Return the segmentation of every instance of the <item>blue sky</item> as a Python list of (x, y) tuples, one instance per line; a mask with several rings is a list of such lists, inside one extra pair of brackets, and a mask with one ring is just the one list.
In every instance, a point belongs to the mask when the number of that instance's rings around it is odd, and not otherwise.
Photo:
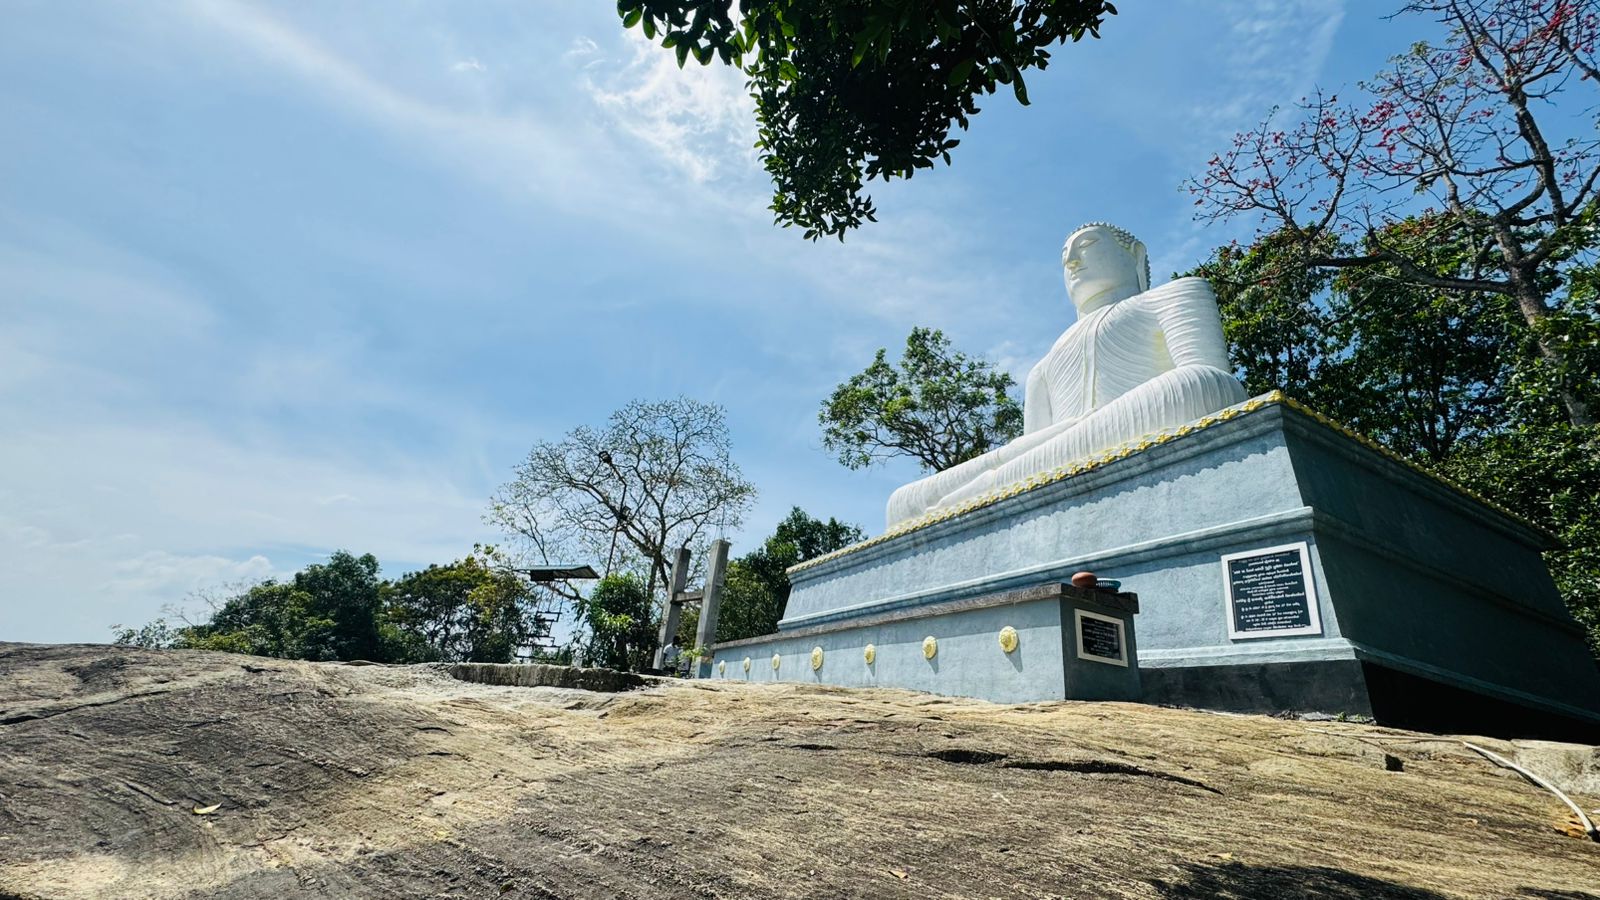
[(291, 572), (340, 548), (377, 554), (389, 575), (456, 558), (497, 534), (481, 520), (490, 495), (534, 442), (594, 422), (630, 399), (687, 395), (727, 406), (737, 460), (762, 494), (733, 551), (744, 551), (794, 505), (880, 529), (887, 493), (916, 474), (908, 463), (851, 473), (822, 452), (815, 411), (832, 387), (919, 324), (942, 328), (957, 345), (1022, 374), (1071, 320), (1057, 262), (1061, 238), (1086, 219), (1114, 220), (1147, 241), (1157, 277), (1188, 266), (1233, 235), (1197, 225), (1178, 186), (1236, 131), (1318, 85), (1350, 85), (1423, 33), (1418, 21), (1383, 21), (1387, 6), (1334, 0), (1125, 2), (1098, 40), (1060, 49), (1054, 66), (1030, 79), (1032, 107), (992, 97), (948, 167), (874, 190), (882, 219), (843, 243), (810, 244), (772, 225), (742, 79), (724, 68), (678, 70), (671, 56), (622, 31), (608, 3), (537, 0), (318, 4), (199, 0), (156, 5), (12, 0), (0, 43), (0, 461), (0, 640), (105, 640), (109, 623), (141, 623), (200, 587)]

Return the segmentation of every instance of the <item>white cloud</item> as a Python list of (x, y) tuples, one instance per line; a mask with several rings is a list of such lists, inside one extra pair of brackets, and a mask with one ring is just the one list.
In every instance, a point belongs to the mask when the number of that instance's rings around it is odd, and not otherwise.
[[(715, 62), (707, 67), (692, 62), (680, 68), (674, 55), (629, 29), (626, 34), (631, 57), (621, 69), (590, 82), (588, 88), (596, 103), (609, 113), (614, 124), (650, 147), (665, 161), (699, 184), (710, 181), (730, 169), (743, 176), (754, 172), (756, 129), (752, 102), (743, 85), (744, 76), (734, 68)], [(599, 51), (592, 41), (581, 39), (581, 55)]]
[[(457, 176), (486, 183), (509, 200), (525, 202), (543, 215), (565, 215), (648, 236), (656, 244), (704, 247), (703, 235), (716, 230), (728, 235), (771, 224), (765, 209), (767, 185), (756, 161), (753, 107), (737, 71), (723, 65), (677, 67), (675, 56), (630, 31), (624, 34), (629, 61), (607, 74), (608, 59), (597, 41), (579, 35), (557, 57), (565, 68), (541, 69), (535, 79), (515, 80), (500, 67), (469, 80), (482, 90), (469, 98), (453, 88), (416, 80), (405, 56), (364, 67), (318, 32), (307, 32), (240, 0), (189, 0), (208, 39), (220, 35), (303, 82), (313, 102), (334, 104), (396, 135)], [(699, 184), (717, 180), (723, 189), (701, 192), (686, 203), (680, 179)], [(650, 170), (664, 168), (675, 177), (665, 179)], [(726, 186), (742, 177), (737, 190)]]
[[(359, 345), (336, 337), (294, 337), (286, 348), (264, 335), (234, 332), (191, 286), (146, 260), (50, 222), (35, 222), (17, 239), (0, 239), (0, 360), (0, 472), (0, 638), (27, 640), (104, 637), (107, 625), (142, 623), (199, 588), (286, 573), (343, 546), (400, 568), (456, 558), (493, 533), (480, 520), (494, 474), (479, 463), (486, 429), (459, 403), (434, 402), (424, 387), (395, 385), (363, 371)], [(450, 434), (454, 440), (422, 450), (342, 423), (382, 417), (426, 435)], [(278, 417), (288, 407), (305, 420), (287, 424)], [(26, 353), (5, 353), (13, 339)]]
[(180, 555), (161, 550), (153, 550), (113, 563), (113, 576), (100, 590), (115, 593), (139, 593), (173, 597), (184, 597), (196, 591), (220, 585), (257, 582), (274, 575), (280, 575), (265, 556), (254, 555), (242, 560), (213, 555)]
[(1212, 14), (1228, 24), (1228, 36), (1219, 44), (1219, 67), (1208, 73), (1208, 102), (1190, 108), (1194, 126), (1215, 137), (1226, 137), (1264, 117), (1273, 106), (1292, 103), (1309, 92), (1332, 50), (1333, 40), (1344, 17), (1344, 0), (1225, 0), (1214, 5)]
[[(0, 521), (0, 632), (12, 639), (60, 639), (64, 633), (81, 637), (116, 622), (144, 621), (199, 588), (283, 574), (339, 548), (375, 553), (391, 569), (457, 558), (493, 532), (480, 521), (490, 486), (471, 483), (472, 468), (453, 459), (354, 458), (335, 452), (239, 439), (197, 422), (167, 419), (142, 425), (109, 426), (83, 421), (34, 422), (26, 431), (11, 430), (0, 443), (0, 463), (12, 486), (0, 499), (8, 515)], [(42, 593), (54, 599), (47, 607), (29, 601)]]
[(486, 71), (486, 67), (479, 61), (475, 58), (469, 58), (457, 62), (452, 65), (452, 71), (461, 72), (482, 72)]
[[(571, 39), (562, 55), (586, 104), (571, 109), (554, 97), (525, 96), (526, 84), (515, 85), (519, 103), (468, 109), (453, 101), (424, 99), (416, 90), (402, 91), (316, 38), (237, 0), (194, 0), (206, 25), (304, 80), (319, 101), (328, 98), (432, 151), (464, 177), (480, 179), (549, 211), (591, 218), (644, 235), (660, 250), (676, 245), (699, 255), (711, 242), (746, 253), (751, 271), (780, 271), (820, 287), (825, 301), (900, 321), (993, 292), (992, 279), (951, 265), (966, 252), (947, 219), (933, 219), (905, 207), (882, 210), (882, 221), (851, 236), (849, 248), (801, 244), (797, 232), (773, 230), (766, 206), (770, 187), (756, 160), (753, 106), (737, 70), (719, 63), (678, 67), (675, 56), (629, 29), (620, 36), (627, 62), (610, 63), (601, 44), (584, 35)], [(682, 180), (698, 185), (716, 183), (719, 189), (684, 192)], [(744, 297), (730, 295), (705, 301), (743, 303)], [(649, 171), (664, 168), (676, 177), (660, 178)], [(887, 195), (890, 187), (874, 183), (874, 192)], [(595, 111), (607, 127), (594, 128)]]
[(622, 165), (605, 165), (608, 149), (587, 139), (582, 130), (552, 125), (552, 117), (530, 115), (526, 109), (494, 110), (451, 96), (430, 97), (391, 84), (311, 36), (247, 4), (230, 0), (192, 0), (196, 23), (303, 79), (318, 100), (340, 104), (370, 121), (404, 135), (413, 146), (432, 153), (439, 162), (463, 176), (485, 180), (497, 188), (531, 194), (566, 211), (593, 214), (598, 208), (624, 220), (635, 211), (632, 196), (617, 179), (596, 177), (600, 171), (627, 171)]

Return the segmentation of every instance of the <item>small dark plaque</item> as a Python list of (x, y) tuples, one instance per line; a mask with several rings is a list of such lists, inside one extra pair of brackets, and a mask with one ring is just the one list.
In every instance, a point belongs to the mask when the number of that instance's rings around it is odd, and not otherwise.
[(1223, 556), (1224, 576), (1228, 600), (1230, 637), (1270, 637), (1321, 633), (1314, 595), (1310, 585), (1307, 544), (1302, 543)]
[(1122, 623), (1117, 619), (1077, 610), (1076, 619), (1079, 643), (1079, 657), (1092, 660), (1127, 665), (1123, 644)]

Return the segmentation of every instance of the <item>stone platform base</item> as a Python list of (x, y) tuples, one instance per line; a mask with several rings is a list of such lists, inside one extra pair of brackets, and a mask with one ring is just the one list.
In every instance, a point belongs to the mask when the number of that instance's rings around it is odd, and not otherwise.
[(1430, 732), (1542, 737), (1551, 740), (1600, 744), (1600, 728), (1590, 719), (1501, 699), (1371, 663), (1354, 660), (1253, 665), (1172, 667), (1145, 670), (1142, 674), (1143, 702), (1250, 713), (1315, 712), (1371, 717), (1383, 725)]
[[(1068, 699), (1137, 701), (1142, 697), (1133, 618), (1139, 608), (1136, 595), (1078, 589), (1066, 584), (1045, 584), (1023, 589), (889, 611), (716, 645), (709, 678), (741, 681), (822, 683), (858, 687), (885, 686), (1008, 702)], [(1078, 630), (1084, 615), (1096, 620), (1101, 634), (1118, 633), (1120, 659), (1092, 659), (1081, 653)]]
[[(1600, 737), (1600, 672), (1557, 592), (1540, 555), (1554, 543), (1549, 536), (1278, 395), (1268, 395), (1065, 471), (1057, 471), (796, 567), (786, 616), (772, 641), (802, 630), (1070, 578), (1079, 569), (1118, 579), (1143, 602), (1136, 624), (1145, 700), (1182, 705), (1256, 711), (1296, 710), (1373, 715), (1381, 722), (1455, 730), (1572, 737), (1587, 728)], [(1303, 587), (1297, 616), (1262, 591), (1260, 572), (1256, 586), (1225, 580), (1226, 557), (1258, 558), (1272, 550)], [(1253, 589), (1267, 603), (1251, 613), (1233, 595)], [(1016, 692), (996, 691), (990, 699), (1017, 700)]]

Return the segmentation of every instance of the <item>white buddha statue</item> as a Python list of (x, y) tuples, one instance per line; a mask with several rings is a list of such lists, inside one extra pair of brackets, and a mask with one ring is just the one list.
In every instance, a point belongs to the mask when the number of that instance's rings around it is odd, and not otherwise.
[(1206, 280), (1189, 276), (1150, 290), (1146, 246), (1127, 231), (1105, 223), (1093, 223), (1075, 230), (1064, 243), (1062, 257), (1067, 291), (1078, 317), (1028, 375), (1025, 387), (1024, 435), (1004, 446), (895, 490), (887, 504), (888, 526), (959, 504), (988, 492), (1200, 418), (1247, 399), (1241, 384), (1231, 375), (1215, 294)]

